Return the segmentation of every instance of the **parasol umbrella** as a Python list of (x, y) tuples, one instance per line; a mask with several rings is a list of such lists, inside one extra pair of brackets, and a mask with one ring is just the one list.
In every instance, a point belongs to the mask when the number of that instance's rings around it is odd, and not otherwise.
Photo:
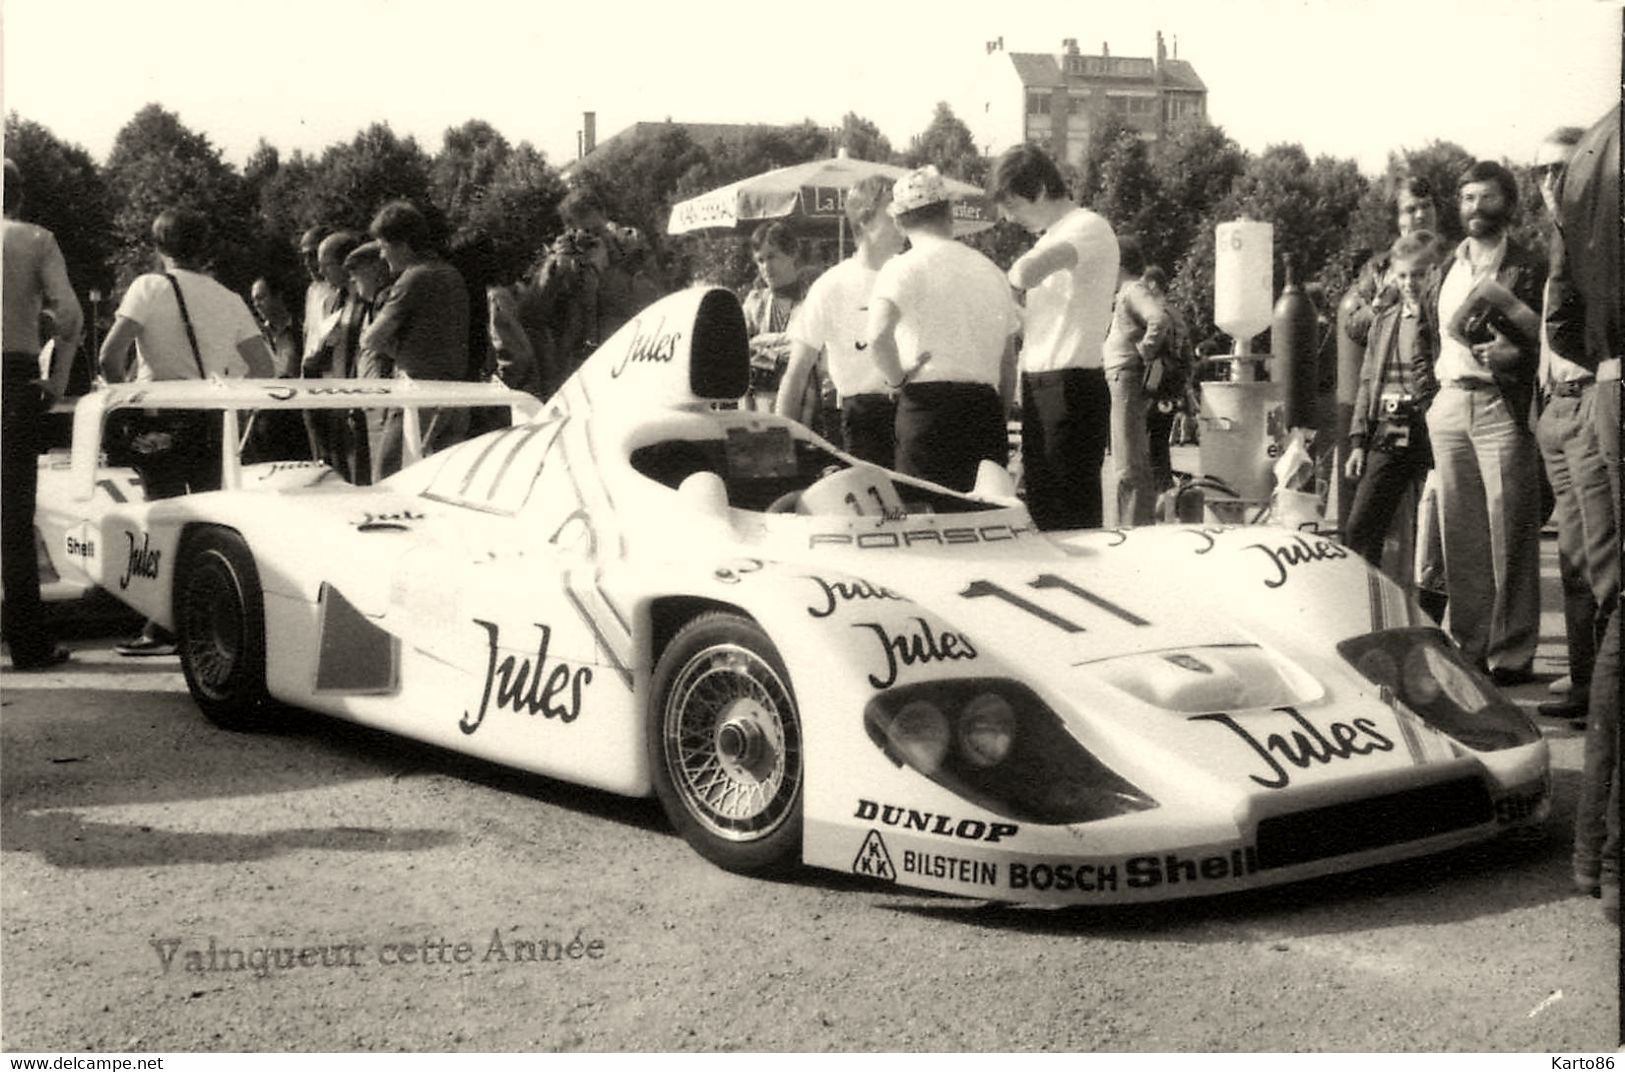
[[(789, 166), (746, 178), (674, 205), (666, 232), (672, 235), (715, 229), (737, 230), (770, 220), (826, 222), (841, 228), (847, 191), (858, 182), (875, 174), (896, 180), (909, 170), (902, 167), (850, 158), (843, 149), (836, 157)], [(956, 235), (972, 234), (993, 226), (996, 217), (981, 188), (949, 178), (946, 182), (954, 198), (953, 209)]]

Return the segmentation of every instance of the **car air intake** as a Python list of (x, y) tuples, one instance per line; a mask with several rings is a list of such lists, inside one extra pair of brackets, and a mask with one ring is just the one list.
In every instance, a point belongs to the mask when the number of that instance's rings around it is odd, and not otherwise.
[(1258, 825), (1257, 846), (1260, 870), (1281, 868), (1436, 836), (1488, 823), (1494, 819), (1494, 808), (1482, 779), (1474, 775), (1385, 795), (1262, 819)]

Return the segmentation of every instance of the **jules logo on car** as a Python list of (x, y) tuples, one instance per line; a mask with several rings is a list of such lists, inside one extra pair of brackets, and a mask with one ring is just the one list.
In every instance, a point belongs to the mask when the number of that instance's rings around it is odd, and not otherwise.
[(137, 545), (135, 534), (125, 530), (124, 535), (128, 543), (128, 557), (126, 569), (119, 581), (120, 590), (127, 589), (134, 578), (153, 580), (158, 578), (162, 551), (150, 548), (150, 533), (142, 533), (140, 546)]

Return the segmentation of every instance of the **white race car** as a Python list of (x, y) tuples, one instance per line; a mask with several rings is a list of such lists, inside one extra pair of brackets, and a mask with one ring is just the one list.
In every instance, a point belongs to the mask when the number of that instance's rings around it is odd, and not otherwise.
[[(1108, 903), (1219, 893), (1426, 854), (1542, 823), (1550, 806), (1549, 752), (1539, 733), (1391, 583), (1327, 537), (1273, 528), (1168, 526), (1041, 535), (998, 468), (986, 463), (974, 494), (960, 494), (860, 463), (790, 421), (734, 407), (747, 386), (748, 346), (738, 302), (724, 290), (693, 289), (655, 303), (608, 341), (538, 413), (500, 387), (278, 382), (109, 388), (79, 403), (72, 472), (86, 513), (76, 538), (86, 571), (124, 601), (177, 632), (186, 681), (204, 714), (225, 727), (276, 727), (284, 704), (320, 711), (549, 776), (629, 795), (654, 795), (693, 848), (725, 868), (750, 873), (805, 863), (905, 885), (1005, 901)], [(254, 489), (227, 460), (225, 490), (149, 503), (92, 500), (102, 419), (120, 406), (208, 406), (234, 426), (237, 408), (351, 405), (513, 405), (519, 422), (421, 460), (379, 485)]]

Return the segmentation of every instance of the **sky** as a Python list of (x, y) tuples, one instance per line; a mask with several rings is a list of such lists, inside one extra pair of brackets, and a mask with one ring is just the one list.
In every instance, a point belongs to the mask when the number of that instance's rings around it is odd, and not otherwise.
[(1251, 152), (1279, 142), (1300, 142), (1310, 153), (1352, 158), (1369, 174), (1381, 172), (1389, 151), (1449, 139), (1480, 156), (1528, 160), (1543, 134), (1559, 124), (1589, 125), (1621, 95), (1621, 0), (1166, 0), (877, 3), (871, 0), (793, 3), (450, 0), (91, 0), (0, 0), (0, 104), (104, 160), (120, 127), (141, 107), (155, 101), (211, 140), (238, 167), (262, 137), (283, 152), (316, 153), (379, 120), (434, 153), (446, 129), (474, 117), (488, 121), (512, 142), (530, 141), (558, 166), (574, 160), (583, 111), (595, 111), (600, 140), (638, 121), (837, 123), (849, 110), (873, 120), (900, 150), (927, 125), (938, 100), (969, 108), (968, 87), (991, 39), (1002, 37), (1007, 51), (1059, 52), (1063, 37), (1076, 37), (1082, 51), (1149, 57), (1158, 29), (1208, 84), (1208, 116)]

